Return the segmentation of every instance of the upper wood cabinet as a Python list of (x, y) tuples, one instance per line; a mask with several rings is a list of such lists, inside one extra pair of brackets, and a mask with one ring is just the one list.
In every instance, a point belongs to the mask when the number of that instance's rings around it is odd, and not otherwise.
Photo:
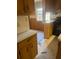
[(61, 0), (42, 0), (43, 7), (44, 9), (44, 13), (49, 12), (53, 13), (54, 12), (55, 12), (60, 9), (61, 11)]
[(17, 15), (28, 15), (32, 13), (34, 13), (34, 0), (17, 0)]
[(23, 15), (24, 13), (24, 1), (22, 0), (17, 0), (17, 15)]
[(28, 0), (28, 1), (29, 13), (31, 15), (35, 15), (35, 9), (34, 0)]

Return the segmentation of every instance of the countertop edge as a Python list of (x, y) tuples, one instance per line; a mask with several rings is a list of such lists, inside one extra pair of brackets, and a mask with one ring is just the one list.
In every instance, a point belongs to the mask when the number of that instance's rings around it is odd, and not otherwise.
[(18, 43), (34, 35), (38, 33), (37, 32), (36, 30), (29, 30), (26, 32), (22, 33), (18, 35), (17, 36), (17, 43)]

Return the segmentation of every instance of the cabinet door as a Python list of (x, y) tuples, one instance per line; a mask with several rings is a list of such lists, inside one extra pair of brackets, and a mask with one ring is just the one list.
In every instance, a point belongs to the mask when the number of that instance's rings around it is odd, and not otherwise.
[(31, 47), (30, 45), (31, 49), (32, 57), (34, 59), (37, 53), (37, 44), (36, 35), (34, 35), (31, 39)]
[(32, 56), (32, 47), (31, 49), (32, 43), (31, 45), (29, 41), (28, 47), (28, 51), (29, 59), (34, 59)]
[(21, 54), (20, 58), (23, 59), (29, 59), (29, 56), (28, 47), (23, 46), (25, 47), (21, 48), (20, 49), (20, 54)]
[(35, 15), (35, 9), (34, 0), (28, 0), (28, 1), (29, 13), (31, 15)]
[(34, 0), (17, 0), (17, 15), (28, 15), (29, 14), (34, 15), (35, 13)]
[(17, 0), (17, 15), (23, 15), (24, 13), (24, 4), (23, 0)]
[(27, 44), (28, 44), (27, 40), (25, 40), (21, 42), (20, 41), (19, 45), (20, 57), (20, 59), (30, 59), (29, 53), (29, 49), (27, 48), (29, 48)]
[(25, 15), (29, 15), (29, 9), (28, 0), (24, 0), (24, 9)]

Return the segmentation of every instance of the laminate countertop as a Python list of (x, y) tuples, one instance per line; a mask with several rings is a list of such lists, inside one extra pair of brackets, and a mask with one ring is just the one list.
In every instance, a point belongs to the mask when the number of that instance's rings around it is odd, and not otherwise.
[(21, 42), (21, 41), (30, 37), (36, 34), (38, 32), (34, 30), (29, 30), (25, 32), (17, 35), (17, 43)]

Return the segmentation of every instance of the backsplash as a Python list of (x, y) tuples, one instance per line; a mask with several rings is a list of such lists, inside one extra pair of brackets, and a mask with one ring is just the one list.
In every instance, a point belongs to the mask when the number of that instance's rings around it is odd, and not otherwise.
[(17, 16), (17, 34), (24, 32), (29, 30), (29, 23), (28, 16)]

